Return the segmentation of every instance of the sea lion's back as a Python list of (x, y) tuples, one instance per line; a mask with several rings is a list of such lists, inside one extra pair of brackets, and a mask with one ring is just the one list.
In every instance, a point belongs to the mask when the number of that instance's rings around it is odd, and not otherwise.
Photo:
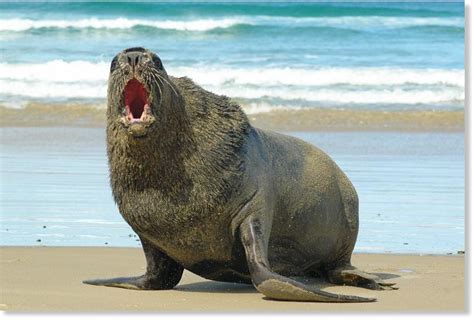
[(274, 171), (275, 177), (278, 181), (278, 174), (286, 176), (283, 182), (288, 183), (287, 178), (290, 177), (300, 183), (303, 182), (305, 177), (325, 175), (327, 178), (331, 175), (337, 174), (340, 169), (331, 157), (317, 147), (301, 139), (272, 131), (257, 128), (253, 127), (250, 133), (254, 140), (259, 140), (255, 144), (259, 149), (261, 158), (266, 162), (266, 167)]

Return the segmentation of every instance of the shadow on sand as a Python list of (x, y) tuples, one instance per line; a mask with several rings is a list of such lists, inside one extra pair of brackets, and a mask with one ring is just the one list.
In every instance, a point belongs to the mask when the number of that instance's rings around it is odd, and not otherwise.
[[(193, 292), (212, 293), (255, 293), (259, 292), (253, 287), (254, 286), (249, 284), (231, 283), (215, 281), (209, 281), (204, 281), (193, 283), (180, 285), (175, 288), (176, 290)], [(321, 290), (325, 288), (332, 287), (336, 286), (336, 285), (329, 283), (323, 278), (310, 278), (294, 277), (292, 278), (303, 283), (311, 287), (316, 288)], [(393, 279), (401, 276), (396, 274), (386, 273), (371, 273), (378, 276), (383, 280)]]
[(214, 293), (256, 293), (258, 292), (253, 285), (249, 284), (230, 283), (214, 281), (203, 281), (199, 282), (193, 283), (188, 284), (180, 285), (175, 288), (176, 290), (193, 292)]

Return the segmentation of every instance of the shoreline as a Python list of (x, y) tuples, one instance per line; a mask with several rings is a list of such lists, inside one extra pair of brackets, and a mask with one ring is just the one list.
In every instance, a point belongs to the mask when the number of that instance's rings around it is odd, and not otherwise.
[[(345, 109), (311, 108), (296, 110), (278, 110), (267, 112), (247, 114), (251, 124), (259, 128), (277, 131), (361, 131), (386, 131), (409, 132), (464, 132), (464, 111), (425, 110), (390, 111), (382, 110), (356, 109), (351, 110)], [(30, 104), (23, 108), (16, 109), (0, 106), (0, 127), (55, 127), (59, 126), (74, 127), (105, 127), (105, 108), (98, 105), (80, 104)]]
[(157, 291), (141, 291), (83, 285), (82, 280), (93, 278), (140, 275), (145, 271), (145, 261), (141, 248), (73, 247), (10, 247), (0, 246), (2, 272), (0, 274), (2, 286), (0, 308), (8, 313), (18, 311), (53, 312), (95, 311), (176, 312), (308, 312), (408, 312), (465, 312), (464, 255), (426, 256), (394, 254), (354, 254), (352, 260), (354, 265), (365, 271), (376, 274), (388, 281), (396, 282), (399, 290), (389, 291), (376, 291), (354, 287), (329, 285), (320, 281), (315, 281), (315, 286), (332, 293), (349, 294), (377, 298), (377, 302), (356, 304), (292, 302), (267, 300), (251, 286), (247, 285), (210, 281), (186, 271), (177, 287), (173, 290)]
[[(3, 249), (13, 249), (17, 248), (32, 249), (40, 248), (53, 249), (63, 249), (67, 248), (76, 249), (93, 249), (91, 250), (99, 249), (126, 250), (131, 249), (135, 250), (140, 249), (141, 251), (141, 247), (124, 246), (120, 245), (115, 246), (111, 245), (92, 245), (88, 246), (78, 245), (46, 245), (42, 244), (36, 245), (28, 244), (22, 245), (24, 244), (16, 245), (0, 244), (0, 251)], [(376, 256), (381, 255), (397, 256), (418, 257), (465, 257), (465, 251), (461, 250), (456, 251), (458, 252), (437, 253), (415, 252), (381, 252), (359, 251), (354, 251), (353, 254), (358, 255)]]

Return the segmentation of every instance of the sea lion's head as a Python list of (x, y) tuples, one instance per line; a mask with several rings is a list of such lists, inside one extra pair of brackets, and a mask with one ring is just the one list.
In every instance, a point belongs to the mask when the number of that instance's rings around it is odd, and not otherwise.
[(120, 122), (120, 127), (130, 135), (136, 138), (146, 136), (149, 130), (156, 126), (160, 119), (166, 118), (166, 111), (164, 107), (171, 105), (174, 99), (180, 99), (175, 86), (171, 83), (160, 59), (157, 55), (149, 50), (139, 47), (125, 49), (114, 57), (111, 64), (108, 87), (108, 121), (114, 123)]

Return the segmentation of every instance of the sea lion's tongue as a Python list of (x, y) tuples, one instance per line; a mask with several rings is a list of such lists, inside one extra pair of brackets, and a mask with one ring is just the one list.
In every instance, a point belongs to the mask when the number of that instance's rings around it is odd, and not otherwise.
[(128, 82), (124, 90), (126, 110), (127, 112), (127, 117), (132, 121), (135, 119), (139, 120), (143, 120), (146, 114), (149, 108), (148, 101), (148, 93), (142, 84), (134, 78)]

